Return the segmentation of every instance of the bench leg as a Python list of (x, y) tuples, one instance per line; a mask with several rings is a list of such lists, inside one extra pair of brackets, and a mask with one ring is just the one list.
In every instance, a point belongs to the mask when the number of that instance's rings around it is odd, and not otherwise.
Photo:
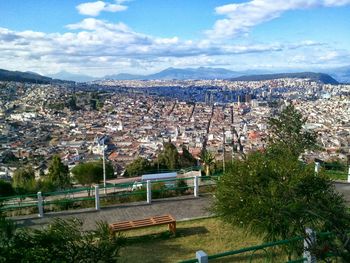
[(176, 234), (176, 222), (172, 222), (174, 223), (169, 223), (168, 228), (169, 226), (169, 231), (174, 234)]

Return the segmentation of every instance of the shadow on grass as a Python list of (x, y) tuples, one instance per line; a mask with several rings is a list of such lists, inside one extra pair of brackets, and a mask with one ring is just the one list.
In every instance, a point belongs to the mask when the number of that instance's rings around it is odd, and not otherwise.
[(132, 236), (126, 237), (126, 244), (128, 245), (142, 243), (149, 243), (153, 241), (162, 240), (166, 240), (172, 238), (193, 236), (191, 235), (205, 234), (209, 232), (205, 227), (201, 226), (197, 227), (178, 228), (176, 229), (176, 233), (175, 235), (169, 232), (170, 231), (165, 231), (160, 233), (148, 234), (137, 236)]

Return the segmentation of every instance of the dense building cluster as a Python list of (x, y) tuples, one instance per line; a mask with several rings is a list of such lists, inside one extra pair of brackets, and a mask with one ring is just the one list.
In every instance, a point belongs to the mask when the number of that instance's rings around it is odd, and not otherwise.
[[(325, 85), (303, 79), (281, 79), (281, 80), (246, 82), (235, 82), (224, 80), (172, 81), (104, 81), (97, 84), (71, 87), (67, 86), (27, 84), (11, 82), (1, 82), (0, 87), (0, 176), (11, 175), (18, 164), (7, 160), (12, 158), (21, 162), (30, 162), (34, 167), (38, 176), (47, 172), (48, 160), (57, 153), (71, 167), (82, 161), (101, 158), (104, 149), (100, 145), (102, 137), (107, 146), (105, 150), (106, 158), (112, 162), (118, 174), (122, 173), (126, 165), (138, 157), (154, 159), (161, 150), (165, 141), (172, 141), (181, 150), (185, 145), (194, 156), (198, 157), (203, 146), (215, 155), (217, 160), (227, 160), (251, 151), (264, 149), (268, 132), (267, 119), (282, 109), (287, 103), (294, 103), (308, 120), (306, 128), (319, 132), (319, 144), (324, 147), (324, 151), (310, 152), (305, 155), (305, 159), (320, 158), (324, 160), (334, 158), (346, 159), (350, 152), (350, 114), (349, 85)], [(180, 94), (189, 93), (194, 89), (198, 92), (189, 96), (201, 96), (201, 100), (190, 100)], [(220, 96), (226, 91), (240, 91), (234, 95)], [(208, 92), (216, 94), (212, 98), (208, 98)], [(166, 94), (161, 93), (164, 87), (168, 88)], [(156, 93), (149, 94), (152, 87)], [(173, 87), (173, 95), (168, 93)]]

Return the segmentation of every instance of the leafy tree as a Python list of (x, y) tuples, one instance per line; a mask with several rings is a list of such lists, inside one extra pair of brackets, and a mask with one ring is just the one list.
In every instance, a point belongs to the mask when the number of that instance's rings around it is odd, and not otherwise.
[(303, 127), (305, 124), (307, 119), (303, 117), (301, 113), (295, 109), (295, 107), (290, 103), (276, 118), (269, 118), (268, 122), (269, 126), (270, 132), (269, 140), (270, 150), (279, 149), (288, 150), (293, 157), (297, 158), (306, 150), (313, 149), (317, 149), (316, 143), (317, 139), (316, 133), (305, 130)]
[(17, 192), (21, 193), (19, 194), (31, 193), (36, 191), (36, 187), (35, 174), (33, 168), (30, 166), (26, 166), (28, 167), (23, 167), (19, 168), (14, 172), (13, 179), (13, 185)]
[(170, 142), (165, 142), (163, 145), (163, 150), (158, 156), (157, 161), (160, 167), (164, 169), (174, 170), (180, 168), (180, 156), (177, 150), (175, 145)]
[(215, 158), (212, 154), (212, 153), (206, 150), (203, 150), (201, 153), (200, 159), (204, 166), (206, 176), (208, 176), (210, 175), (210, 171), (212, 167), (215, 163)]
[[(80, 184), (91, 187), (93, 184), (97, 184), (101, 182), (103, 179), (103, 166), (102, 161), (91, 161), (93, 162), (89, 162), (81, 163), (75, 166), (72, 170), (72, 172), (76, 181)], [(113, 178), (114, 174), (114, 170), (112, 166), (107, 161), (106, 166), (106, 178)]]
[(139, 176), (145, 173), (151, 169), (151, 164), (147, 159), (140, 157), (136, 159), (131, 163), (126, 166), (126, 170), (125, 171), (124, 176), (131, 177), (135, 176)]
[(35, 229), (23, 228), (17, 229), (6, 219), (0, 219), (0, 233), (1, 237), (0, 246), (0, 262), (94, 262), (117, 262), (119, 252), (124, 240), (118, 236), (113, 236), (109, 234), (109, 229), (107, 224), (102, 222), (97, 223), (97, 229), (93, 231), (83, 231), (82, 226), (82, 221), (77, 219), (63, 220), (58, 218), (45, 228), (41, 229)]
[(180, 156), (180, 166), (183, 168), (194, 166), (198, 165), (197, 164), (197, 161), (188, 150), (184, 145), (182, 148), (182, 154)]
[(74, 111), (78, 110), (78, 106), (76, 104), (77, 99), (75, 95), (73, 96), (71, 96), (67, 101), (67, 106), (70, 110)]
[[(345, 262), (349, 262), (350, 246), (346, 233), (350, 226), (350, 216), (343, 197), (337, 193), (331, 181), (321, 173), (318, 177), (314, 175), (314, 165), (306, 165), (298, 161), (299, 154), (306, 149), (314, 147), (315, 143), (314, 135), (304, 132), (300, 120), (300, 115), (295, 112), (294, 108), (287, 108), (277, 119), (276, 126), (271, 126), (273, 130), (271, 139), (267, 151), (262, 153), (258, 152), (249, 154), (245, 160), (235, 160), (232, 166), (228, 168), (228, 172), (218, 181), (213, 210), (225, 221), (233, 225), (242, 227), (246, 230), (255, 234), (259, 234), (267, 241), (285, 239), (304, 234), (305, 228), (310, 227), (318, 232), (329, 231), (335, 233), (335, 239), (327, 241), (327, 245), (332, 253), (343, 258)], [(293, 251), (301, 252), (295, 247), (288, 247), (290, 255)], [(286, 116), (286, 112), (290, 113), (293, 118)], [(325, 247), (317, 251), (322, 254)], [(292, 127), (293, 122), (298, 128)]]
[(14, 163), (18, 162), (18, 158), (16, 157), (12, 151), (5, 151), (2, 155), (2, 163), (7, 164)]
[(71, 180), (70, 178), (68, 166), (63, 164), (60, 157), (58, 155), (54, 155), (56, 156), (53, 156), (52, 160), (48, 169), (49, 171), (48, 176), (53, 184), (56, 188), (61, 189), (69, 188), (71, 185)]
[(1, 180), (0, 181), (0, 196), (10, 196), (15, 194), (15, 192), (11, 184), (11, 183)]

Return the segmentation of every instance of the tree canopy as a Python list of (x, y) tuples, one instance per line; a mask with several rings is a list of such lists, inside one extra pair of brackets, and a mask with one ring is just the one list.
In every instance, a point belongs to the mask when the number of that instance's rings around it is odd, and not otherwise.
[(60, 157), (56, 155), (54, 156), (53, 156), (52, 160), (48, 169), (49, 169), (48, 177), (49, 177), (52, 183), (56, 188), (61, 189), (69, 188), (71, 185), (71, 181), (68, 166), (63, 164)]
[(217, 183), (217, 189), (214, 202), (213, 209), (223, 220), (233, 225), (242, 227), (249, 232), (260, 235), (267, 241), (286, 239), (296, 236), (304, 236), (306, 226), (319, 232), (330, 231), (336, 234), (336, 241), (332, 240), (327, 245), (333, 253), (349, 260), (350, 245), (347, 241), (346, 231), (350, 228), (350, 216), (343, 197), (336, 191), (331, 181), (321, 173), (316, 177), (314, 173), (314, 164), (306, 165), (298, 160), (299, 154), (306, 149), (314, 147), (316, 140), (315, 136), (302, 129), (301, 115), (292, 107), (287, 107), (276, 119), (275, 124), (271, 126), (273, 136), (270, 141), (266, 152), (257, 152), (249, 154), (245, 160), (235, 160), (232, 166), (228, 167), (226, 172)]
[[(103, 179), (103, 166), (102, 161), (91, 161), (93, 162), (89, 162), (81, 163), (75, 166), (72, 170), (72, 174), (74, 175), (74, 179), (80, 184), (87, 186), (91, 186), (91, 185), (100, 183)], [(107, 161), (106, 166), (106, 179), (113, 178), (114, 174), (114, 170), (112, 166)]]
[(21, 167), (17, 169), (14, 173), (13, 178), (13, 185), (17, 192), (21, 194), (26, 193), (31, 193), (36, 191), (35, 173), (34, 172), (33, 168), (31, 166), (27, 166), (25, 167)]
[(124, 176), (131, 177), (135, 176), (139, 176), (147, 172), (151, 169), (151, 161), (150, 163), (147, 159), (140, 157), (139, 157), (136, 159), (131, 163), (126, 166)]
[(275, 149), (283, 149), (283, 151), (290, 151), (291, 156), (297, 157), (301, 154), (306, 150), (316, 149), (317, 134), (314, 132), (306, 130), (303, 126), (306, 124), (307, 118), (303, 117), (301, 113), (290, 103), (277, 117), (272, 117), (268, 119), (269, 129), (269, 149), (273, 151)]

